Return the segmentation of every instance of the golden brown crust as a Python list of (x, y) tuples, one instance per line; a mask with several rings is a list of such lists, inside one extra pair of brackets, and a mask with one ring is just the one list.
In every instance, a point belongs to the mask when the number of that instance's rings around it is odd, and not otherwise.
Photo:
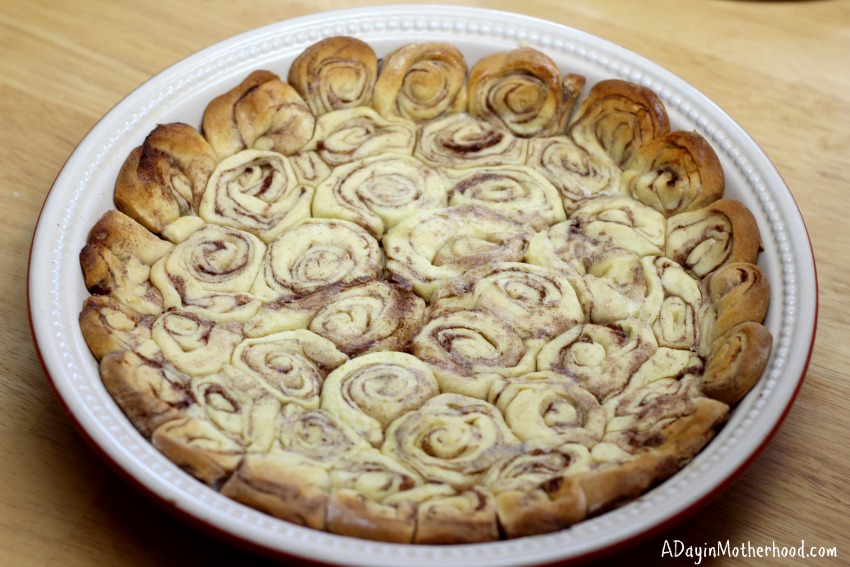
[(120, 350), (105, 355), (100, 365), (100, 373), (106, 389), (134, 426), (146, 437), (150, 437), (153, 431), (162, 423), (182, 417), (193, 402), (188, 386), (191, 378), (181, 373), (144, 358), (130, 351)]
[(715, 342), (703, 375), (702, 390), (706, 395), (730, 405), (736, 404), (755, 385), (765, 368), (769, 357), (772, 345), (772, 334), (762, 325), (755, 322), (745, 322), (734, 327), (718, 338)]
[(648, 88), (619, 79), (611, 79), (597, 82), (579, 105), (569, 123), (568, 134), (581, 147), (594, 156), (602, 155), (609, 158), (621, 168), (625, 168), (642, 147), (651, 140), (669, 132), (670, 126), (665, 107), (656, 94)]
[(551, 58), (534, 48), (523, 47), (509, 51), (495, 53), (482, 58), (471, 68), (468, 80), (469, 102), (469, 113), (473, 116), (497, 122), (507, 128), (515, 135), (522, 137), (557, 135), (565, 130), (568, 110), (560, 70)]
[(237, 501), (289, 522), (321, 530), (325, 529), (330, 488), (330, 478), (324, 469), (308, 461), (272, 454), (251, 454), (246, 456), (239, 466), (220, 489), (222, 494)]
[(80, 324), (82, 332), (87, 344), (95, 357), (99, 361), (109, 353), (120, 350), (138, 350), (140, 343), (150, 340), (150, 318), (142, 315), (128, 308), (119, 302), (107, 296), (95, 295), (86, 298), (80, 316)]
[(234, 88), (211, 101), (205, 109), (203, 120), (203, 132), (220, 160), (246, 149), (272, 150), (288, 155), (297, 152), (311, 138), (315, 124), (315, 116), (295, 89), (281, 80), (275, 73), (259, 70), (253, 72)]
[(741, 202), (733, 199), (723, 198), (701, 209), (672, 216), (668, 219), (667, 230), (666, 256), (677, 262), (697, 276), (701, 278), (726, 265), (735, 262), (755, 263), (762, 245), (759, 228), (753, 213)]
[(374, 501), (364, 494), (347, 488), (333, 491), (328, 501), (327, 518), (327, 528), (330, 532), (364, 539), (397, 543), (411, 543), (416, 529), (416, 507), (414, 503), (403, 501), (397, 504), (385, 504)]
[(467, 65), (461, 52), (450, 44), (439, 42), (405, 44), (383, 58), (374, 90), (374, 107), (383, 117), (407, 119), (416, 122), (432, 120), (448, 114), (467, 111)]
[(641, 455), (633, 460), (612, 466), (604, 467), (577, 477), (577, 481), (580, 485), (586, 500), (587, 516), (595, 515), (635, 498), (644, 492), (656, 482), (673, 474), (677, 469), (674, 459), (649, 452)]
[(766, 315), (770, 299), (770, 286), (765, 274), (757, 265), (746, 262), (732, 262), (712, 274), (708, 282), (708, 293), (716, 315), (710, 335), (706, 338), (709, 344), (741, 323), (748, 321), (762, 323)]
[(696, 132), (686, 131), (676, 131), (653, 139), (640, 148), (623, 175), (623, 185), (630, 196), (654, 208), (666, 216), (700, 209), (721, 198), (725, 187), (722, 166), (715, 152), (706, 139)]
[(425, 544), (455, 544), (474, 543), (499, 540), (499, 536), (495, 500), (492, 495), (478, 488), (473, 488), (453, 496), (437, 497), (420, 504), (417, 511), (417, 521), (414, 543)]
[(115, 210), (110, 210), (105, 213), (89, 232), (87, 242), (79, 255), (87, 289), (94, 294), (108, 295), (143, 314), (154, 314), (162, 311), (162, 297), (158, 290), (149, 283), (149, 268), (172, 249), (172, 244), (157, 237), (127, 215)]
[(575, 479), (562, 476), (542, 484), (539, 488), (531, 491), (514, 490), (501, 493), (496, 496), (499, 525), (508, 538), (514, 538), (549, 533), (563, 529), (583, 520), (587, 514), (587, 498), (580, 482)]
[(216, 154), (204, 137), (191, 126), (181, 123), (159, 124), (147, 137), (142, 145), (131, 151), (121, 168), (115, 185), (114, 196), (116, 207), (155, 234), (161, 234), (168, 225), (182, 216), (195, 213), (208, 180), (217, 162)]
[(293, 61), (288, 74), (288, 81), (301, 95), (315, 114), (320, 115), (331, 111), (371, 105), (375, 81), (377, 76), (377, 58), (371, 46), (356, 38), (344, 36), (335, 36), (318, 41), (306, 49)]

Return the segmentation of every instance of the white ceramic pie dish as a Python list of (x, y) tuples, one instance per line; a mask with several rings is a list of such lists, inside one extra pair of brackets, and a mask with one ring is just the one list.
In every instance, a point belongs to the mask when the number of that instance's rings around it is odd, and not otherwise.
[[(455, 565), (520, 566), (584, 559), (624, 546), (685, 516), (730, 484), (764, 446), (782, 422), (804, 378), (814, 340), (817, 311), (817, 287), (814, 260), (806, 229), (790, 191), (761, 149), (729, 116), (687, 83), (652, 62), (604, 40), (558, 24), (509, 13), (449, 6), (402, 5), (327, 12), (270, 25), (221, 42), (176, 64), (150, 79), (113, 108), (89, 133), (68, 160), (47, 197), (33, 240), (29, 278), (29, 299), (33, 333), (47, 373), (59, 398), (81, 431), (105, 457), (138, 486), (181, 515), (249, 546), (279, 555), (342, 565), (383, 566)], [(460, 47), (470, 63), (485, 54), (526, 44), (548, 53), (564, 71), (585, 74), (588, 86), (604, 78), (624, 78), (654, 89), (666, 105), (674, 128), (697, 130), (709, 140), (721, 159), (726, 175), (726, 196), (741, 200), (754, 212), (766, 247), (758, 260), (772, 285), (771, 304), (765, 324), (774, 336), (774, 351), (759, 383), (734, 411), (728, 424), (694, 461), (668, 481), (628, 505), (555, 534), (485, 544), (434, 547), (376, 543), (324, 533), (282, 522), (225, 498), (180, 470), (146, 441), (127, 420), (101, 384), (97, 366), (79, 330), (78, 315), (87, 292), (77, 258), (91, 226), (111, 207), (114, 180), (125, 157), (159, 123), (179, 121), (198, 126), (208, 100), (232, 87), (253, 69), (265, 68), (285, 76), (291, 60), (307, 46), (330, 35), (352, 35), (368, 41), (380, 56), (406, 42), (442, 40)]]

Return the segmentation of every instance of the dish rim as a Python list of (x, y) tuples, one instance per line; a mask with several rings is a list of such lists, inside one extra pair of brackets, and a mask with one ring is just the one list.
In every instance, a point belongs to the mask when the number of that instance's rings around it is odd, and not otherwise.
[[(415, 559), (452, 565), (455, 560), (471, 566), (470, 548), (489, 565), (528, 565), (581, 560), (613, 552), (663, 530), (699, 509), (734, 481), (761, 452), (783, 422), (803, 382), (814, 344), (818, 308), (816, 267), (808, 233), (794, 198), (773, 164), (750, 136), (728, 115), (695, 88), (661, 66), (611, 42), (563, 24), (498, 10), (455, 6), (402, 4), (326, 11), (269, 24), (216, 43), (161, 70), (121, 100), (95, 124), (67, 160), (46, 197), (32, 240), (28, 272), (28, 298), (31, 329), (41, 364), (58, 399), (81, 434), (119, 474), (166, 509), (203, 528), (267, 555), (312, 561), (308, 550), (332, 540), (338, 553), (335, 565), (384, 565), (374, 560), (404, 561), (413, 566)], [(181, 88), (180, 70), (208, 68), (216, 72), (210, 65), (238, 52), (251, 61), (264, 57), (262, 50), (275, 45), (272, 36), (291, 38), (295, 46), (299, 32), (309, 44), (328, 29), (367, 36), (381, 18), (401, 31), (429, 31), (433, 25), (441, 33), (457, 33), (473, 43), (491, 34), (501, 24), (501, 40), (547, 44), (550, 49), (558, 49), (639, 82), (662, 85), (660, 95), (667, 105), (715, 138), (721, 132), (721, 148), (715, 146), (761, 192), (750, 197), (760, 205), (760, 229), (766, 220), (780, 252), (783, 297), (781, 331), (775, 338), (775, 350), (761, 383), (772, 384), (768, 389), (756, 388), (734, 412), (730, 424), (695, 460), (658, 488), (674, 484), (700, 468), (711, 469), (709, 447), (726, 449), (721, 457), (724, 473), (660, 517), (629, 530), (617, 525), (614, 536), (564, 551), (557, 534), (521, 538), (532, 544), (514, 541), (458, 546), (431, 547), (367, 542), (288, 525), (284, 532), (297, 533), (302, 545), (291, 548), (270, 541), (210, 513), (219, 509), (218, 495), (188, 498), (179, 487), (198, 482), (165, 464), (156, 470), (141, 468), (126, 446), (116, 446), (101, 417), (93, 414), (66, 374), (76, 372), (52, 348), (59, 333), (70, 331), (65, 341), (79, 341), (79, 329), (62, 329), (60, 318), (45, 322), (45, 314), (56, 314), (47, 308), (42, 265), (36, 261), (48, 249), (55, 264), (63, 246), (52, 248), (49, 235), (70, 218), (56, 214), (62, 197), (70, 198), (72, 212), (82, 192), (68, 195), (66, 182), (90, 155), (96, 155), (98, 166), (111, 157), (94, 153), (97, 145), (122, 139), (131, 125), (108, 138), (111, 124), (130, 111), (133, 119), (146, 120), (169, 97), (162, 90)], [(657, 493), (657, 488), (616, 511), (634, 518)], [(261, 514), (233, 503), (227, 507), (234, 518)], [(229, 72), (250, 70), (244, 61), (230, 62)], [(58, 342), (67, 362), (72, 344)], [(780, 389), (782, 397), (770, 407), (766, 400)], [(359, 559), (351, 557), (354, 548), (366, 553)], [(757, 425), (756, 432), (740, 432), (748, 419), (747, 430)], [(265, 519), (261, 525), (280, 524), (279, 520)], [(140, 117), (138, 99), (147, 100)], [(351, 20), (359, 21), (361, 28), (352, 28)], [(275, 49), (287, 48), (284, 38)], [(63, 261), (70, 262), (67, 244)], [(770, 410), (770, 419), (764, 420), (765, 408)], [(508, 546), (516, 552), (505, 558)], [(446, 20), (454, 26), (447, 30), (443, 27)], [(417, 17), (427, 21), (420, 29)], [(398, 551), (408, 547), (422, 552)], [(599, 521), (599, 517), (578, 525)]]

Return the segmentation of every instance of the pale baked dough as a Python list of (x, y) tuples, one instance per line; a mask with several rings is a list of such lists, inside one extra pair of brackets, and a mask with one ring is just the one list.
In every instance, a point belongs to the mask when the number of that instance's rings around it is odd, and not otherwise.
[(707, 141), (696, 133), (672, 130), (662, 102), (650, 89), (621, 80), (606, 80), (585, 88), (584, 77), (561, 70), (546, 54), (524, 46), (467, 62), (458, 47), (438, 42), (403, 45), (379, 59), (369, 44), (351, 37), (329, 37), (304, 50), (284, 76), (260, 69), (209, 102), (200, 129), (179, 123), (159, 125), (126, 159), (115, 184), (115, 207), (93, 226), (79, 259), (90, 295), (80, 310), (80, 327), (99, 365), (104, 385), (135, 427), (174, 463), (229, 498), (289, 522), (348, 536), (400, 543), (438, 544), (482, 542), (557, 531), (631, 500), (675, 473), (709, 442), (734, 405), (753, 387), (766, 366), (773, 340), (763, 323), (770, 301), (769, 283), (757, 264), (761, 241), (755, 218), (743, 203), (724, 197), (723, 167)]

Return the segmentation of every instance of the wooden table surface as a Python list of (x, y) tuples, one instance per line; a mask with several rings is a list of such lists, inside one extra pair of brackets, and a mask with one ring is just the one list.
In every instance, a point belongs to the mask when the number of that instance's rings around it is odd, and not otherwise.
[[(0, 4), (0, 222), (2, 267), (0, 331), (0, 566), (139, 566), (265, 564), (167, 514), (114, 474), (82, 440), (56, 400), (38, 360), (29, 329), (26, 290), (28, 251), (41, 205), (63, 163), (99, 117), (150, 76), (207, 45), (262, 25), (333, 8), (368, 5), (360, 1), (297, 0), (144, 2), (101, 0), (3, 0)], [(850, 565), (850, 450), (846, 447), (850, 421), (850, 311), (847, 257), (850, 208), (850, 1), (600, 0), (457, 1), (456, 3), (518, 12), (563, 23), (611, 40), (658, 62), (697, 87), (736, 119), (761, 145), (787, 181), (808, 226), (818, 266), (821, 307), (817, 340), (806, 380), (788, 417), (768, 446), (730, 488), (695, 515), (614, 558), (616, 563), (692, 565), (697, 558), (661, 559), (664, 543), (678, 540), (693, 546), (729, 540), (733, 544), (836, 547), (838, 559), (814, 558), (798, 561), (761, 558), (704, 560), (703, 565)]]

